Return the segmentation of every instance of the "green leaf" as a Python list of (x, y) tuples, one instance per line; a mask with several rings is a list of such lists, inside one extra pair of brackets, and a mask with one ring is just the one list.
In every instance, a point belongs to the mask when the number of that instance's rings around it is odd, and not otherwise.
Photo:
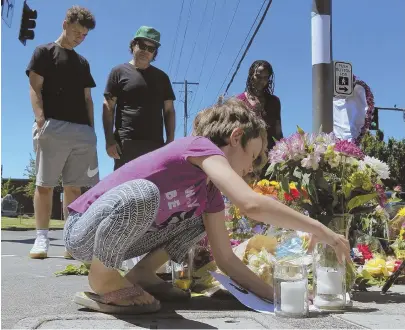
[(379, 195), (376, 193), (370, 193), (372, 194), (360, 195), (355, 197), (351, 199), (348, 203), (347, 207), (349, 212), (353, 209), (359, 206), (363, 205), (368, 202), (377, 197)]
[(283, 190), (288, 193), (290, 193), (289, 182), (289, 178), (288, 176), (284, 176), (281, 181), (281, 185)]
[(267, 177), (274, 175), (272, 174), (275, 173), (278, 168), (278, 165), (280, 165), (276, 163), (274, 164), (270, 164), (270, 165), (267, 169), (267, 170), (265, 174), (266, 178)]
[(305, 134), (304, 130), (301, 129), (303, 128), (299, 128), (301, 127), (297, 125), (297, 131), (300, 135), (304, 135)]
[(311, 181), (308, 185), (308, 187), (307, 185), (309, 195), (311, 196), (313, 200), (317, 203), (319, 202), (318, 197), (316, 190), (316, 188), (313, 182)]
[(348, 184), (343, 185), (343, 189), (344, 195), (346, 199), (349, 198), (352, 190), (352, 185), (350, 183), (346, 183)]
[(329, 192), (329, 185), (325, 178), (322, 176), (317, 176), (316, 181), (317, 186), (323, 190), (326, 190), (324, 191)]
[(361, 273), (361, 276), (366, 279), (368, 280), (373, 279), (373, 277), (367, 270), (363, 269)]

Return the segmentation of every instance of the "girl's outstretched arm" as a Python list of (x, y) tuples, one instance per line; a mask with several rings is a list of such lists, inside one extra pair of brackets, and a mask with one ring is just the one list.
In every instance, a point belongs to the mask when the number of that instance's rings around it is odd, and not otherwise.
[(304, 215), (269, 197), (254, 192), (242, 178), (234, 171), (225, 157), (217, 155), (202, 157), (191, 157), (187, 160), (200, 167), (219, 190), (230, 199), (232, 203), (239, 207), (242, 213), (251, 218), (264, 223), (288, 229), (298, 230), (311, 233), (319, 240), (333, 247), (341, 263), (345, 260), (350, 260), (350, 249), (348, 241), (342, 235), (338, 235), (318, 221)]

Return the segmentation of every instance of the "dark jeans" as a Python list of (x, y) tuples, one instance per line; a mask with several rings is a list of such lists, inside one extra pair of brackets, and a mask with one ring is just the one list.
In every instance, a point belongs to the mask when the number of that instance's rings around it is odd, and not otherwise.
[(143, 140), (127, 140), (123, 139), (117, 143), (120, 145), (121, 151), (120, 159), (114, 159), (114, 170), (116, 170), (125, 164), (143, 155), (153, 151), (163, 146), (164, 144), (153, 141)]

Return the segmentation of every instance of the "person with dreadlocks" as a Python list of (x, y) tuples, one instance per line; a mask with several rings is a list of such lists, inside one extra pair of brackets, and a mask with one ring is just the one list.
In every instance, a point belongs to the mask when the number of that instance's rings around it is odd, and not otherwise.
[(236, 97), (246, 102), (254, 112), (256, 112), (267, 123), (268, 149), (271, 150), (275, 144), (274, 139), (278, 140), (284, 137), (283, 136), (281, 122), (281, 104), (279, 98), (273, 94), (274, 92), (274, 72), (270, 63), (264, 60), (256, 60), (250, 67), (248, 77), (246, 83), (246, 87), (245, 92)]

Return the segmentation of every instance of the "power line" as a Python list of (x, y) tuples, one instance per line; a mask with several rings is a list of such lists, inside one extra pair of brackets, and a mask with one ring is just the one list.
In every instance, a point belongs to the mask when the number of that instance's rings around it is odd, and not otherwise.
[(180, 62), (183, 50), (184, 44), (186, 37), (188, 29), (188, 25), (190, 20), (192, 7), (194, 2), (194, 0), (192, 0), (190, 4), (189, 10), (188, 17), (185, 28), (184, 33), (183, 39), (181, 47), (180, 52), (177, 63), (177, 68), (176, 73), (174, 76), (177, 81), (177, 77), (180, 65)]
[[(214, 3), (212, 16), (210, 24), (209, 32), (206, 46), (204, 52), (203, 62), (201, 66), (200, 72), (197, 80), (199, 81), (201, 79), (202, 73), (206, 63), (206, 61), (208, 57), (209, 41), (210, 41), (213, 24), (215, 11), (217, 2), (215, 1)], [(192, 102), (191, 107), (192, 109), (200, 86), (199, 84), (195, 93), (195, 96)], [(195, 114), (197, 112), (193, 112), (191, 115)]]
[(221, 91), (225, 84), (241, 52), (249, 36), (259, 17), (266, 2), (266, 0), (264, 0), (260, 9), (257, 14), (255, 19), (250, 28), (238, 52), (233, 63), (228, 72), (222, 84), (216, 97), (216, 101), (217, 100), (221, 92)]
[(173, 46), (170, 59), (168, 73), (170, 74), (171, 69), (172, 67), (175, 51), (176, 46), (177, 42), (177, 37), (179, 30), (181, 19), (182, 11), (183, 13), (184, 0), (182, 2), (181, 9), (178, 20), (178, 22), (176, 30), (174, 46)]
[(212, 70), (207, 83), (206, 84), (203, 94), (203, 96), (200, 102), (199, 106), (199, 108), (202, 103), (204, 99), (204, 97), (210, 82), (212, 78), (216, 67), (223, 50), (224, 46), (233, 23), (236, 15), (237, 9), (238, 9), (240, 4), (240, 0), (238, 0), (237, 6), (235, 8), (230, 25), (229, 25), (224, 39), (222, 43), (221, 48), (219, 52)]
[(200, 33), (202, 29), (202, 25), (204, 21), (206, 13), (207, 13), (208, 3), (210, 2), (206, 1), (204, 12), (203, 16), (198, 29), (198, 33), (196, 38), (195, 39), (192, 52), (189, 58), (189, 60), (186, 71), (185, 75), (186, 77), (189, 69), (190, 63), (191, 65), (191, 60), (194, 54), (197, 42), (197, 41), (199, 38)]
[(241, 64), (247, 53), (254, 39), (262, 24), (271, 5), (273, 0), (269, 0), (269, 1), (265, 10), (260, 21), (245, 50), (245, 51), (242, 56), (232, 77), (230, 81), (227, 86), (226, 91), (225, 89), (224, 95), (226, 95), (228, 90), (232, 83), (239, 69)]

